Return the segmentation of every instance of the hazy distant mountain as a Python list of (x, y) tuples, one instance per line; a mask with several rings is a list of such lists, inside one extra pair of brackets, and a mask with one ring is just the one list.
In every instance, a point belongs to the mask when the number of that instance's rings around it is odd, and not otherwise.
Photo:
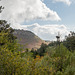
[(15, 30), (14, 33), (15, 36), (17, 37), (18, 43), (24, 46), (24, 48), (29, 48), (30, 49), (34, 48), (35, 49), (39, 48), (42, 43), (44, 43), (44, 41), (40, 39), (40, 38), (30, 31), (24, 30)]

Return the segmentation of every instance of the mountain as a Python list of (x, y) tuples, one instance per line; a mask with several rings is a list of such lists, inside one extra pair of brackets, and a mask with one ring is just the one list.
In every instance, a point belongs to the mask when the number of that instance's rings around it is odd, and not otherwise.
[(15, 30), (13, 34), (16, 36), (19, 44), (23, 45), (24, 48), (32, 49), (32, 48), (36, 49), (40, 48), (40, 45), (46, 41), (41, 40), (40, 38), (30, 31), (24, 30)]

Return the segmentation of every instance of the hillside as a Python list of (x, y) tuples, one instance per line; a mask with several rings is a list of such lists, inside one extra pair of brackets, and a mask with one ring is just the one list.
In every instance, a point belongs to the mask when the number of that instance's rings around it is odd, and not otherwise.
[(24, 48), (29, 48), (30, 49), (34, 48), (35, 49), (39, 48), (42, 43), (44, 43), (44, 41), (40, 39), (40, 38), (30, 31), (24, 30), (15, 30), (14, 33), (15, 36), (17, 37), (18, 43), (24, 46)]

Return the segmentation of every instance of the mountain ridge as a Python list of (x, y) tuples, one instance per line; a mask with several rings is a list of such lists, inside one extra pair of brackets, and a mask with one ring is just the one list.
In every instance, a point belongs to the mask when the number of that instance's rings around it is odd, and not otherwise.
[(44, 43), (45, 43), (45, 41), (41, 39), (36, 35), (32, 32), (27, 30), (15, 30), (13, 34), (15, 35), (13, 36), (16, 36), (19, 44), (23, 45), (24, 48), (32, 49), (32, 48), (36, 49), (40, 48), (41, 44)]

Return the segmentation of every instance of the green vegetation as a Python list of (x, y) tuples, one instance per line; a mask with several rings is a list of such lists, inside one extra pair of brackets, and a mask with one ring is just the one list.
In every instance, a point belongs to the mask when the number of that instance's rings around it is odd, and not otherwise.
[[(65, 45), (66, 44), (63, 45), (64, 42), (59, 45), (61, 46), (57, 45), (56, 41), (55, 43), (48, 44), (50, 45), (42, 44), (41, 47), (36, 51), (35, 52), (33, 48), (30, 52), (28, 49), (25, 50), (21, 48), (19, 44), (17, 44), (16, 39), (15, 35), (14, 37), (13, 35), (13, 31), (14, 31), (10, 26), (5, 20), (0, 20), (0, 75), (75, 75), (75, 49), (73, 48), (75, 44), (74, 40), (75, 38), (74, 36), (70, 36), (69, 40), (67, 36), (67, 38), (65, 42), (66, 43), (68, 43), (68, 45), (67, 44)], [(70, 49), (66, 46), (70, 45), (71, 50), (73, 50), (73, 52), (69, 50)], [(71, 42), (69, 43), (69, 41), (71, 41)], [(71, 44), (73, 45), (70, 44), (70, 43), (73, 43)]]
[[(28, 49), (22, 49), (22, 48), (18, 43), (17, 45), (16, 38), (13, 34), (14, 31), (10, 26), (5, 20), (0, 20), (0, 75), (75, 75), (75, 35), (74, 31), (70, 36), (67, 36), (66, 40), (58, 45), (57, 42), (52, 43), (48, 45), (44, 44), (40, 45), (42, 46), (37, 50), (32, 49), (30, 52)], [(1, 11), (1, 7), (0, 9)]]
[(73, 32), (69, 32), (71, 33), (67, 36), (66, 36), (65, 40), (66, 39), (63, 43), (70, 51), (74, 51), (75, 49), (75, 33)]

